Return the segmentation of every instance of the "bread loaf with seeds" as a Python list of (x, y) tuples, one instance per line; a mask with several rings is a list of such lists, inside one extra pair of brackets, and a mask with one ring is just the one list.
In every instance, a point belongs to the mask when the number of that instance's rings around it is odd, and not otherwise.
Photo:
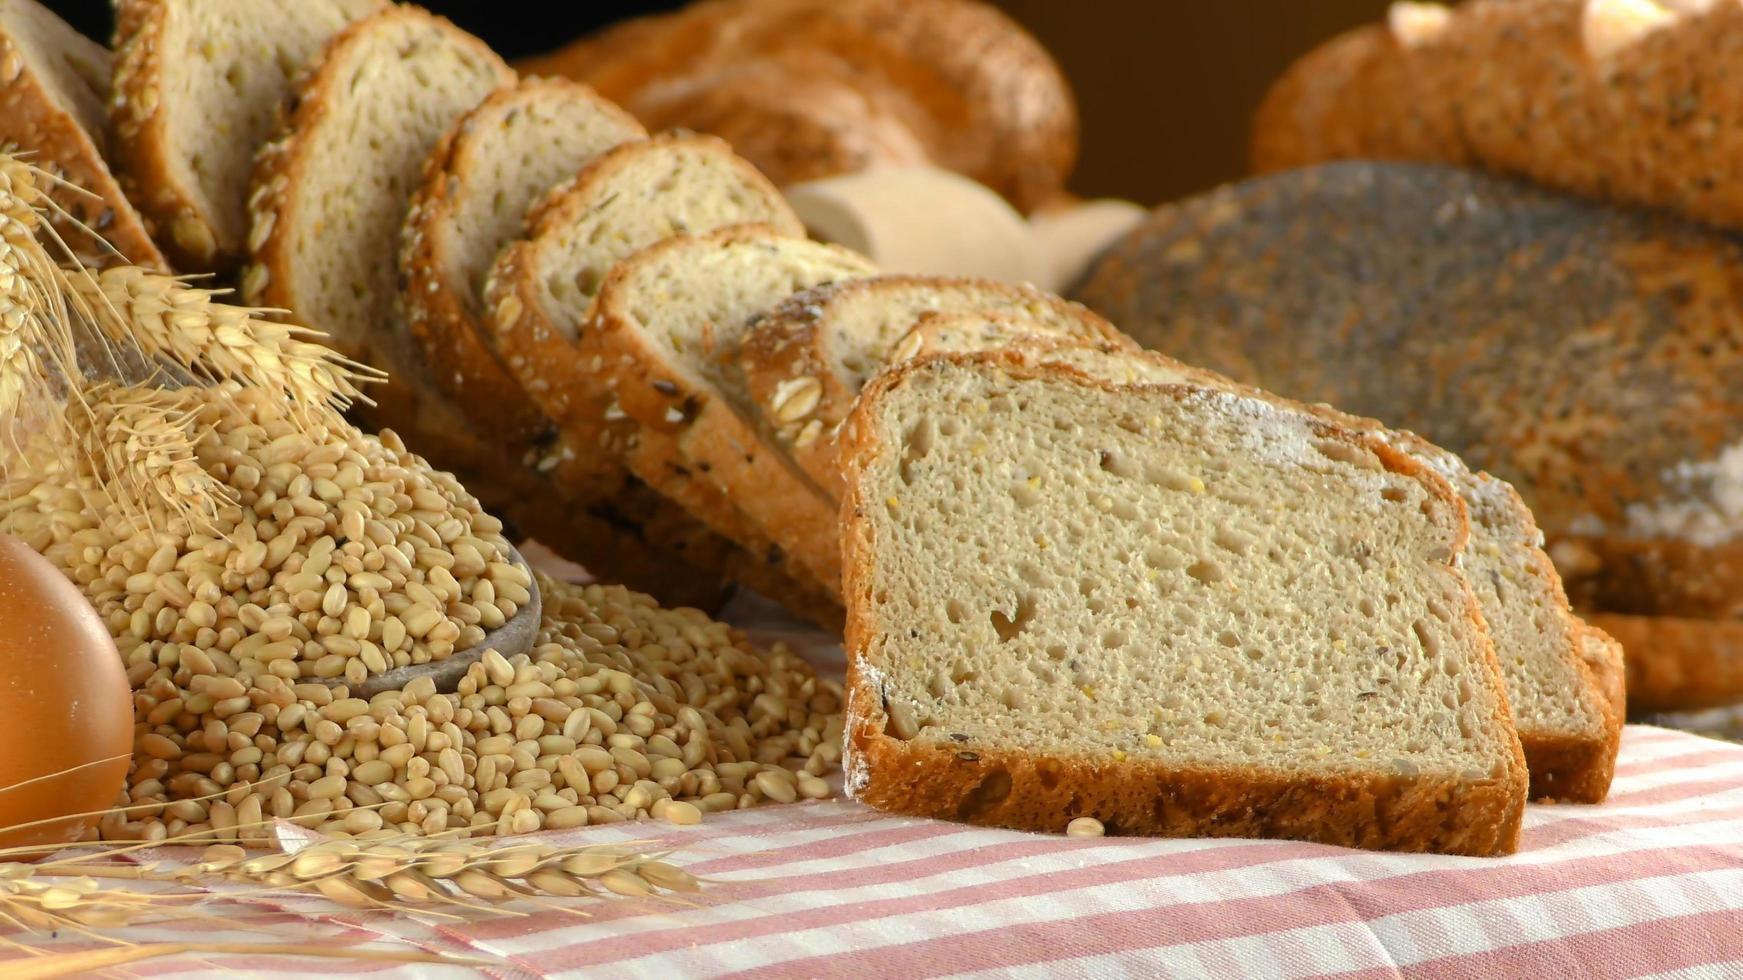
[(597, 377), (601, 367), (577, 355), (577, 344), (601, 285), (617, 262), (668, 237), (746, 223), (765, 223), (790, 236), (802, 236), (803, 229), (774, 186), (720, 140), (706, 136), (670, 135), (626, 143), (602, 154), (571, 179), (548, 192), (527, 213), (524, 237), (505, 246), (495, 259), (484, 286), (487, 339), (501, 364), (545, 415), (577, 446), (594, 448), (585, 457), (595, 464), (584, 480), (601, 494), (609, 497), (624, 478), (631, 426)]
[(675, 135), (626, 142), (597, 156), (572, 178), (547, 191), (527, 211), (523, 237), (504, 246), (492, 262), (482, 287), (480, 340), (492, 359), (489, 369), (471, 353), (460, 370), (481, 377), (496, 367), (517, 386), (521, 415), (536, 413), (548, 429), (536, 438), (535, 455), (560, 494), (580, 506), (622, 511), (626, 499), (638, 500), (631, 523), (644, 526), (662, 546), (681, 548), (693, 563), (748, 586), (811, 621), (839, 630), (839, 597), (789, 571), (784, 557), (761, 547), (752, 553), (713, 533), (688, 513), (733, 514), (735, 510), (716, 487), (668, 476), (663, 464), (648, 463), (641, 471), (661, 474), (663, 494), (654, 492), (632, 473), (631, 458), (671, 457), (669, 447), (633, 439), (634, 430), (578, 350), (577, 341), (599, 287), (616, 262), (671, 235), (748, 221), (771, 221), (784, 232), (799, 235), (799, 228), (776, 189), (721, 141), (710, 137)]
[[(121, 191), (104, 158), (109, 141), (104, 102), (110, 87), (112, 63), (110, 52), (85, 38), (36, 0), (6, 0), (0, 4), (0, 144), (71, 185), (49, 186), (50, 199), (66, 214), (51, 221), (53, 229), (82, 262), (96, 268), (122, 261), (162, 269), (168, 268), (143, 218)], [(100, 240), (83, 231), (88, 227)]]
[(385, 0), (303, 0), (289, 5), (275, 0), (118, 0), (116, 5), (115, 74), (108, 108), (117, 136), (115, 152), (120, 179), (130, 199), (153, 221), (178, 269), (199, 273), (232, 269), (246, 254), (248, 181), (255, 151), (271, 137), (279, 105), (289, 93), (292, 76), (348, 23), (388, 6)]
[(1326, 403), (1418, 433), (1514, 486), (1533, 511), (1578, 610), (1727, 621), (1743, 613), (1743, 517), (1735, 472), (1743, 439), (1743, 346), (1738, 345), (1734, 311), (1743, 303), (1743, 244), (1733, 237), (1662, 215), (1618, 210), (1479, 173), (1434, 165), (1350, 162), (1262, 177), (1165, 207), (1105, 255), (1074, 295), (1149, 347), (1301, 401)]
[[(252, 180), (252, 260), (242, 282), (253, 303), (289, 309), (298, 320), (326, 332), (335, 347), (391, 373), (390, 383), (374, 393), (379, 405), (361, 414), (369, 424), (396, 428), (416, 452), (460, 477), (488, 509), (594, 573), (675, 600), (712, 605), (723, 593), (718, 570), (694, 569), (680, 555), (710, 546), (679, 535), (656, 541), (640, 525), (646, 504), (619, 500), (613, 508), (578, 508), (487, 426), (474, 425), (436, 388), (419, 345), (395, 322), (400, 285), (395, 262), (402, 224), (425, 161), (453, 122), (514, 76), (483, 43), (417, 7), (396, 6), (357, 21), (334, 38), (294, 84), (293, 109), (281, 120), (278, 135), (260, 154)], [(574, 453), (573, 448), (553, 444), (551, 454)]]
[(1515, 849), (1528, 779), (1492, 646), (1458, 562), (1468, 533), (1459, 501), (1445, 481), (1382, 441), (1238, 394), (1188, 385), (1124, 387), (1097, 382), (1067, 367), (1026, 367), (995, 353), (923, 357), (872, 382), (843, 432), (850, 486), (843, 535), (848, 586), (847, 791), (872, 806), (924, 816), (1058, 833), (1075, 817), (1093, 816), (1114, 833), (1284, 837), (1363, 847), (1489, 855)]
[(751, 330), (742, 350), (741, 366), (748, 393), (766, 423), (767, 431), (819, 486), (838, 498), (842, 484), (835, 465), (837, 428), (849, 412), (861, 388), (892, 355), (895, 346), (924, 314), (959, 312), (1007, 313), (1021, 318), (1034, 333), (1055, 333), (1076, 338), (1121, 341), (1122, 335), (1113, 326), (1082, 307), (1035, 289), (981, 279), (891, 275), (836, 284), (795, 295), (760, 320)]
[(241, 282), (251, 304), (291, 310), (300, 321), (325, 332), (331, 344), (349, 356), (389, 372), (391, 380), (373, 394), (378, 404), (358, 414), (368, 425), (395, 427), (413, 448), (443, 468), (488, 473), (507, 457), (493, 438), (468, 426), (458, 410), (435, 389), (419, 349), (393, 322), (399, 288), (395, 263), (401, 226), (424, 162), (450, 124), (514, 75), (481, 41), (417, 7), (397, 5), (357, 21), (336, 36), (300, 77), (274, 138), (260, 150), (251, 179), (250, 263)]
[(1263, 172), (1345, 158), (1423, 160), (1478, 166), (1586, 196), (1672, 209), (1696, 220), (1743, 229), (1743, 137), (1734, 67), (1743, 56), (1743, 5), (1726, 2), (1655, 2), (1651, 0), (1476, 0), (1450, 8), (1414, 3), (1395, 4), (1388, 24), (1365, 27), (1329, 42), (1297, 62), (1271, 89), (1255, 118), (1251, 160)]
[(932, 315), (922, 319), (903, 349), (914, 357), (1004, 348), (1009, 363), (1064, 366), (1104, 382), (1125, 386), (1188, 383), (1234, 392), (1373, 436), (1423, 464), (1446, 481), (1464, 504), (1471, 532), (1461, 568), (1470, 585), (1493, 642), (1508, 693), (1513, 720), (1525, 752), (1532, 798), (1594, 803), (1605, 799), (1611, 781), (1624, 715), (1618, 690), (1622, 684), (1620, 647), (1574, 616), (1532, 515), (1510, 486), (1485, 474), (1472, 472), (1458, 457), (1410, 433), (1387, 430), (1378, 423), (1322, 406), (1306, 406), (1150, 352), (1135, 352), (1109, 343), (1093, 344), (1022, 333), (1019, 323), (973, 315)]
[(420, 184), (412, 195), (400, 241), (401, 323), (407, 328), (427, 359), (433, 380), (476, 425), (487, 428), (536, 465), (555, 470), (572, 461), (550, 455), (557, 430), (496, 356), (485, 324), (483, 286), (500, 251), (521, 235), (529, 208), (608, 149), (647, 135), (627, 113), (580, 85), (562, 80), (527, 79), (490, 95), (481, 105), (455, 120), (424, 164)]
[(667, 494), (709, 493), (720, 499), (714, 508), (692, 507), (698, 518), (751, 551), (785, 559), (830, 594), (840, 594), (840, 565), (836, 507), (780, 449), (765, 442), (758, 431), (752, 405), (737, 370), (739, 345), (753, 320), (794, 293), (825, 284), (874, 274), (868, 261), (845, 249), (790, 237), (769, 226), (737, 226), (698, 236), (677, 236), (643, 250), (615, 266), (600, 289), (579, 346), (584, 362), (597, 364), (604, 387), (636, 427), (637, 452), (629, 457), (639, 476)]

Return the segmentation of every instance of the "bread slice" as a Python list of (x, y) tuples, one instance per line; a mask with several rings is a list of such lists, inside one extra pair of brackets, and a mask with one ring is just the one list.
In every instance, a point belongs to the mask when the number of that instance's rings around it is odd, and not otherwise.
[(1445, 480), (1378, 439), (1249, 397), (1194, 385), (1114, 387), (1062, 366), (1030, 368), (990, 353), (928, 357), (888, 372), (869, 387), (842, 433), (850, 493), (843, 514), (850, 660), (845, 768), (849, 793), (875, 806), (906, 813), (1051, 832), (1090, 815), (1116, 833), (1284, 837), (1371, 848), (1490, 855), (1515, 850), (1528, 781), (1491, 642), (1458, 563), (1468, 534), (1460, 503)]
[(192, 0), (116, 0), (115, 65), (109, 112), (117, 133), (116, 162), (126, 192), (163, 232), (163, 244), (180, 270), (205, 272), (229, 269), (243, 258), (249, 227), (247, 208), (249, 175), (255, 151), (271, 136), (278, 107), (290, 90), (292, 76), (350, 22), (388, 6), (382, 0)]
[(835, 464), (837, 427), (849, 412), (861, 388), (887, 360), (918, 317), (930, 312), (974, 312), (1020, 315), (1034, 333), (1052, 333), (1084, 339), (1116, 341), (1124, 338), (1112, 325), (1085, 308), (1031, 288), (977, 279), (895, 275), (836, 285), (795, 296), (758, 323), (744, 347), (742, 366), (751, 397), (776, 440), (818, 484), (838, 497), (842, 486)]
[(601, 155), (567, 183), (552, 190), (528, 213), (526, 239), (509, 244), (497, 257), (484, 289), (490, 339), (499, 360), (546, 414), (578, 445), (598, 447), (595, 470), (584, 479), (602, 493), (612, 493), (625, 474), (622, 458), (632, 428), (613, 407), (611, 395), (595, 379), (596, 368), (575, 356), (580, 327), (591, 317), (594, 297), (616, 262), (673, 235), (697, 234), (732, 225), (762, 222), (789, 236), (801, 237), (804, 230), (776, 188), (718, 138), (672, 134), (622, 145)]
[(676, 236), (619, 263), (605, 280), (580, 340), (582, 362), (597, 366), (606, 391), (638, 427), (639, 446), (630, 463), (649, 484), (680, 499), (700, 491), (718, 496), (717, 506), (692, 506), (698, 518), (753, 552), (790, 559), (832, 594), (840, 594), (840, 569), (835, 507), (781, 451), (762, 442), (737, 372), (737, 352), (745, 330), (761, 314), (793, 294), (826, 283), (870, 275), (875, 271), (865, 259), (847, 250), (787, 236), (768, 226), (737, 226), (701, 236)]
[(241, 282), (251, 304), (288, 309), (301, 321), (326, 333), (331, 344), (353, 358), (389, 372), (391, 381), (373, 394), (380, 404), (359, 415), (373, 426), (394, 426), (417, 451), (445, 467), (457, 468), (478, 457), (497, 458), (504, 454), (467, 426), (457, 411), (434, 389), (416, 346), (393, 323), (398, 292), (396, 257), (401, 226), (424, 161), (454, 119), (475, 107), (491, 91), (514, 80), (508, 67), (480, 41), (418, 7), (396, 6), (358, 21), (336, 36), (295, 85), (290, 111), (273, 140), (261, 149), (251, 178), (251, 262)]
[(485, 335), (482, 288), (499, 251), (520, 235), (529, 208), (553, 187), (573, 176), (604, 150), (647, 135), (627, 113), (580, 85), (569, 81), (526, 79), (487, 98), (479, 107), (455, 121), (424, 165), (421, 186), (414, 192), (401, 237), (400, 263), (404, 320), (426, 357), (434, 380), (476, 424), (486, 425), (524, 453), (550, 449), (555, 427), (498, 360)]
[[(168, 268), (145, 223), (118, 186), (104, 159), (108, 127), (103, 104), (110, 85), (112, 61), (109, 51), (87, 39), (36, 0), (3, 0), (0, 4), (0, 146), (73, 185), (51, 188), (51, 199), (72, 219), (58, 218), (51, 224), (77, 258), (95, 268), (126, 259), (130, 263), (162, 269)], [(101, 241), (82, 231), (80, 224), (96, 233)]]
[(1583, 623), (1583, 628), (1580, 632), (1581, 653), (1613, 715), (1618, 718), (1625, 718), (1627, 711), (1627, 686), (1625, 652), (1621, 643), (1601, 628)]
[(1530, 773), (1532, 798), (1591, 803), (1601, 802), (1609, 791), (1624, 715), (1604, 689), (1611, 671), (1605, 666), (1594, 667), (1587, 633), (1597, 632), (1574, 616), (1533, 516), (1511, 486), (1484, 473), (1473, 472), (1459, 457), (1417, 436), (1323, 406), (1309, 406), (1236, 383), (1220, 375), (1157, 354), (1017, 334), (1021, 326), (987, 317), (933, 315), (924, 319), (898, 348), (912, 358), (953, 351), (985, 350), (1001, 342), (1013, 346), (1008, 356), (1021, 363), (1065, 365), (1099, 380), (1121, 385), (1189, 383), (1236, 392), (1286, 409), (1311, 413), (1326, 421), (1372, 435), (1429, 467), (1448, 482), (1466, 506), (1471, 536), (1463, 567), (1493, 640)]

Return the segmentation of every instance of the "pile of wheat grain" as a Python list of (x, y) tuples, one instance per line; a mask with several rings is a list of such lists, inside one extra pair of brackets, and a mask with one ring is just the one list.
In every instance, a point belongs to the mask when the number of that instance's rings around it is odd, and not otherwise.
[[(137, 751), (124, 812), (111, 813), (100, 825), (103, 838), (252, 840), (273, 816), (331, 833), (361, 836), (456, 831), (511, 833), (654, 816), (686, 824), (708, 811), (829, 794), (823, 775), (839, 760), (839, 687), (820, 682), (803, 661), (781, 650), (766, 655), (695, 610), (668, 611), (625, 589), (544, 582), (545, 617), (535, 652), (512, 663), (494, 654), (472, 668), (454, 695), (438, 695), (428, 680), (363, 701), (330, 684), (444, 657), (513, 614), (534, 585), (524, 570), (503, 562), (500, 526), (445, 474), (431, 472), (387, 435), (380, 441), (332, 420), (297, 424), (282, 398), (264, 389), (225, 384), (154, 392), (146, 401), (175, 411), (129, 413), (141, 390), (93, 391), (92, 418), (118, 427), (93, 443), (120, 447), (113, 460), (9, 482), (0, 494), (0, 531), (17, 535), (69, 573), (112, 627), (136, 693)], [(154, 446), (181, 444), (186, 458), (160, 460), (152, 472), (216, 501), (203, 516), (162, 506), (142, 514), (118, 506), (102, 489), (105, 466), (124, 466)], [(168, 420), (186, 438), (137, 441)]]
[[(295, 681), (343, 678), (354, 685), (393, 668), (441, 660), (476, 643), (530, 600), (530, 576), (509, 561), (500, 526), (448, 475), (432, 471), (394, 441), (371, 438), (335, 419), (298, 425), (286, 401), (267, 390), (227, 384), (169, 390), (112, 386), (94, 391), (75, 425), (103, 430), (86, 437), (93, 448), (72, 471), (10, 479), (0, 497), (0, 531), (15, 535), (59, 565), (83, 589), (109, 625), (136, 684), (186, 649), (221, 654), (241, 673)], [(131, 480), (168, 481), (156, 494), (114, 494), (102, 488)], [(176, 459), (165, 447), (184, 446)]]

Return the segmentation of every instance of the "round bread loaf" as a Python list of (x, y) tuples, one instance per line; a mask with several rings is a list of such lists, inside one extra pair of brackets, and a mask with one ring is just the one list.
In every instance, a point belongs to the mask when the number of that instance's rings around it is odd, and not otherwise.
[(1303, 401), (1321, 401), (1419, 433), (1516, 486), (1535, 512), (1577, 606), (1623, 614), (1714, 619), (1743, 615), (1743, 404), (1734, 396), (1743, 384), (1743, 242), (1676, 219), (1613, 209), (1467, 171), (1432, 165), (1347, 163), (1259, 178), (1161, 209), (1102, 258), (1075, 295), (1148, 347)]

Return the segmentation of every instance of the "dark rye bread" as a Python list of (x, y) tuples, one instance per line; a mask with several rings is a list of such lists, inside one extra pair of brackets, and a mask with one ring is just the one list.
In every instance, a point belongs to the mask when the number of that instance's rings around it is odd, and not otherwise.
[(1154, 352), (1135, 352), (1110, 344), (1093, 345), (1034, 335), (1013, 336), (1016, 324), (996, 318), (933, 314), (922, 319), (902, 348), (912, 358), (936, 353), (1002, 349), (1013, 364), (1066, 366), (1101, 381), (1122, 385), (1189, 383), (1233, 392), (1374, 436), (1422, 463), (1448, 483), (1465, 505), (1471, 535), (1461, 566), (1489, 629), (1530, 773), (1532, 798), (1591, 803), (1603, 801), (1609, 790), (1624, 717), (1619, 690), (1622, 683), (1620, 648), (1574, 616), (1530, 512), (1507, 484), (1471, 470), (1455, 456), (1410, 433), (1387, 430), (1373, 420), (1354, 417), (1323, 405), (1309, 406), (1236, 383), (1207, 370), (1188, 366)]
[(1275, 84), (1256, 115), (1251, 158), (1259, 171), (1300, 167), (1337, 159), (1407, 159), (1465, 164), (1532, 179), (1546, 186), (1608, 200), (1673, 209), (1697, 220), (1743, 229), (1743, 129), (1735, 68), (1743, 58), (1743, 4), (1699, 0), (1474, 0), (1449, 9), (1423, 4), (1394, 4), (1389, 24), (1368, 26), (1338, 37), (1302, 58)]
[(831, 496), (838, 500), (842, 486), (836, 462), (837, 433), (863, 386), (888, 359), (919, 318), (928, 314), (981, 313), (1018, 317), (1037, 331), (1081, 339), (1130, 343), (1114, 326), (1080, 306), (1034, 288), (982, 279), (911, 275), (887, 275), (827, 285), (795, 295), (760, 319), (747, 336), (739, 360), (747, 392), (765, 423), (765, 434), (779, 445)]
[[(35, 0), (0, 1), (0, 148), (23, 155), (27, 161), (72, 185), (48, 187), (51, 199), (73, 219), (56, 218), (51, 225), (78, 259), (95, 268), (121, 261), (161, 269), (168, 268), (142, 217), (125, 197), (105, 161), (104, 152), (109, 142), (104, 104), (111, 83), (111, 53), (87, 39)], [(81, 225), (95, 232), (101, 241), (82, 231)]]
[(1305, 402), (1324, 402), (1419, 434), (1515, 486), (1535, 515), (1578, 610), (1719, 620), (1743, 613), (1743, 554), (1737, 472), (1743, 435), (1743, 349), (1735, 312), (1743, 302), (1743, 242), (1672, 218), (1611, 209), (1481, 174), (1433, 165), (1345, 163), (1255, 179), (1164, 208), (1104, 255), (1074, 295), (1152, 348)]
[[(497, 92), (453, 124), (424, 164), (421, 184), (413, 194), (400, 240), (403, 322), (421, 346), (434, 380), (476, 424), (486, 426), (518, 450), (535, 456), (555, 438), (553, 425), (499, 360), (488, 339), (483, 306), (483, 285), (499, 252), (520, 235), (530, 207), (611, 147), (646, 135), (629, 114), (580, 85), (564, 80), (525, 79)], [(548, 465), (561, 467), (560, 456)]]
[(842, 532), (848, 583), (847, 790), (873, 806), (926, 816), (1057, 832), (1076, 816), (1095, 816), (1113, 833), (1290, 837), (1348, 846), (1488, 855), (1515, 849), (1526, 790), (1525, 767), (1489, 638), (1458, 562), (1467, 535), (1462, 506), (1444, 480), (1383, 442), (1313, 417), (1230, 392), (1189, 385), (1111, 386), (1064, 366), (1028, 366), (997, 352), (924, 357), (882, 375), (868, 387), (843, 433), (850, 485)]
[(822, 284), (870, 275), (875, 271), (866, 259), (845, 249), (791, 237), (767, 225), (743, 225), (700, 235), (669, 238), (618, 263), (604, 281), (578, 343), (582, 360), (598, 365), (598, 379), (635, 427), (630, 463), (642, 480), (684, 504), (709, 527), (835, 596), (841, 591), (837, 508), (781, 450), (762, 439), (737, 369), (739, 344), (756, 318), (791, 295)]
[(255, 150), (270, 137), (280, 103), (289, 92), (292, 76), (349, 22), (386, 7), (385, 0), (141, 0), (118, 0), (116, 5), (115, 72), (109, 107), (117, 137), (115, 151), (120, 180), (130, 199), (153, 220), (178, 269), (195, 273), (230, 269), (246, 253), (248, 182)]

